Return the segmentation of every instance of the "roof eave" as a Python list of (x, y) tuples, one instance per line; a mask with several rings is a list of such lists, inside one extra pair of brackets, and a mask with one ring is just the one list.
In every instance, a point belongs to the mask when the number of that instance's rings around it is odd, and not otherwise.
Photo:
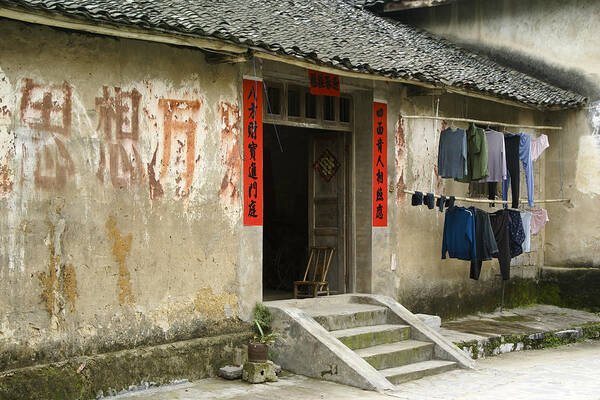
[(449, 92), (517, 107), (543, 111), (562, 110), (579, 108), (585, 105), (553, 105), (545, 106), (532, 104), (477, 91), (454, 86), (407, 79), (370, 72), (361, 72), (335, 65), (320, 63), (314, 60), (273, 52), (261, 47), (245, 45), (222, 39), (203, 36), (189, 35), (156, 29), (144, 29), (128, 25), (104, 23), (99, 23), (68, 17), (58, 14), (38, 12), (9, 8), (2, 6), (0, 10), (0, 17), (24, 22), (77, 31), (122, 38), (148, 41), (174, 45), (191, 47), (218, 52), (241, 55), (252, 51), (257, 58), (272, 60), (306, 68), (328, 72), (352, 78), (377, 80), (407, 84), (430, 88), (444, 89)]

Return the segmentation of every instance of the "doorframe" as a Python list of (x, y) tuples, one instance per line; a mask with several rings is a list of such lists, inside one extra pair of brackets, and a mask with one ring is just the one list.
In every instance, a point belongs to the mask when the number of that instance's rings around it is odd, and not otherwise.
[[(287, 76), (283, 78), (278, 74), (264, 74), (265, 91), (269, 84), (282, 88), (282, 94), (280, 98), (281, 108), (281, 114), (277, 115), (268, 114), (268, 105), (263, 105), (263, 125), (268, 124), (289, 126), (307, 128), (315, 131), (320, 130), (334, 131), (343, 133), (344, 149), (346, 160), (345, 183), (346, 187), (344, 212), (345, 226), (345, 250), (346, 254), (345, 283), (344, 293), (356, 293), (357, 285), (357, 267), (355, 254), (356, 244), (356, 236), (355, 215), (356, 210), (355, 199), (356, 184), (355, 167), (356, 117), (355, 99), (357, 94), (373, 93), (370, 90), (351, 86), (341, 92), (341, 97), (350, 98), (350, 121), (346, 123), (327, 121), (322, 118), (315, 120), (305, 120), (295, 117), (290, 120), (287, 116), (287, 85), (307, 89), (309, 83), (307, 78), (303, 78)], [(322, 116), (323, 103), (320, 99), (317, 103), (317, 115)], [(339, 119), (339, 108), (336, 108), (336, 113)], [(264, 241), (264, 232), (262, 240)]]

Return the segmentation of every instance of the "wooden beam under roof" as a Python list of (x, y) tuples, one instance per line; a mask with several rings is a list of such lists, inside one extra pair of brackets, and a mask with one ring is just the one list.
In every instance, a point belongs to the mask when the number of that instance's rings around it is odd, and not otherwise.
[(443, 5), (449, 4), (458, 1), (456, 0), (389, 0), (384, 3), (383, 12), (385, 13), (389, 13), (407, 10), (421, 8), (425, 8)]

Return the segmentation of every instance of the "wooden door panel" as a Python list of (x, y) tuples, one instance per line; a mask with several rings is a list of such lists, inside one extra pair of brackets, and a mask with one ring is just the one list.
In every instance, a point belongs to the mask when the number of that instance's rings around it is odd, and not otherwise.
[[(309, 149), (309, 240), (310, 246), (329, 246), (335, 248), (335, 254), (329, 269), (328, 278), (331, 292), (346, 293), (346, 271), (345, 226), (346, 164), (344, 137), (343, 133), (319, 133), (312, 136)], [(336, 172), (327, 181), (313, 166), (323, 154), (333, 155), (338, 165)], [(329, 166), (331, 160), (327, 159)]]

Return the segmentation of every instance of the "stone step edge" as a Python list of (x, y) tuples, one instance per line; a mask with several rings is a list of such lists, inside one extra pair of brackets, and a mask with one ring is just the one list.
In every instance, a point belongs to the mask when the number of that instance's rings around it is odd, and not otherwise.
[[(350, 326), (342, 329), (349, 329), (359, 327), (382, 325), (382, 323), (387, 321), (388, 308), (382, 307), (375, 307), (377, 309), (349, 311), (345, 311), (335, 314), (321, 314), (309, 315), (318, 323), (330, 332), (336, 331), (341, 329), (337, 328), (337, 322), (347, 321), (348, 325), (342, 323), (341, 325)], [(368, 321), (373, 323), (371, 324), (364, 324), (361, 318), (357, 318), (358, 315), (373, 314), (374, 321)]]
[(452, 361), (436, 360), (430, 360), (409, 364), (403, 366), (390, 368), (378, 371), (391, 383), (397, 385), (427, 376), (430, 376), (453, 370), (458, 368), (458, 364)]
[[(378, 325), (374, 325), (359, 327), (330, 331), (333, 336), (339, 339), (358, 335), (366, 333), (375, 333), (389, 331), (399, 330), (410, 329), (410, 325), (394, 324), (382, 324)], [(360, 332), (360, 330), (366, 330), (366, 332)]]
[[(370, 357), (399, 352), (410, 351), (416, 349), (426, 348), (429, 347), (434, 348), (434, 343), (409, 339), (404, 341), (387, 344), (378, 345), (361, 349), (354, 350), (356, 354), (362, 358), (366, 358)], [(398, 348), (394, 349), (392, 345), (398, 345)]]
[(477, 340), (454, 342), (455, 345), (469, 355), (472, 359), (476, 359), (488, 357), (515, 351), (532, 350), (555, 347), (588, 339), (600, 339), (600, 322), (596, 323), (591, 323), (576, 327), (565, 329), (523, 334), (505, 334)]

